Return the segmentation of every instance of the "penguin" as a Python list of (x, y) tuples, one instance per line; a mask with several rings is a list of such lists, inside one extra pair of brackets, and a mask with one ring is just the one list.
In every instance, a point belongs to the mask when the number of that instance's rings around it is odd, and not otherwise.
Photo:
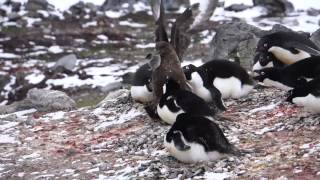
[[(130, 79), (126, 81), (130, 81), (131, 85), (130, 90), (132, 98), (136, 101), (142, 103), (146, 103), (151, 102), (153, 97), (152, 90), (151, 80), (152, 68), (150, 64), (150, 61), (152, 59), (152, 55), (150, 52), (146, 57), (146, 58), (149, 62), (144, 64), (138, 68), (136, 72), (133, 75), (129, 74), (124, 75), (123, 79)], [(132, 76), (132, 78), (130, 77), (128, 76)]]
[(206, 102), (204, 100), (193, 93), (192, 92), (181, 89), (178, 83), (171, 79), (168, 79), (164, 87), (164, 94), (161, 98), (159, 103), (157, 107), (157, 113), (162, 120), (169, 124), (173, 124), (175, 121), (177, 116), (182, 113), (191, 113), (189, 114), (204, 116), (208, 118), (213, 120), (212, 115), (213, 117), (214, 113), (210, 108)]
[(286, 65), (280, 61), (270, 52), (257, 52), (254, 58), (253, 64), (252, 71), (260, 70), (264, 68), (271, 67), (283, 67)]
[[(266, 59), (262, 56), (271, 57), (265, 54), (272, 53), (274, 57), (284, 65), (289, 65), (306, 58), (313, 56), (320, 56), (320, 48), (316, 45), (305, 35), (294, 32), (288, 32), (280, 31), (274, 33), (263, 36), (259, 41), (257, 45), (256, 51), (258, 54), (256, 58), (259, 59), (259, 63), (263, 68), (263, 64), (267, 65), (274, 60), (274, 58)], [(255, 64), (256, 68), (252, 70), (260, 70), (256, 67), (260, 65), (258, 65), (256, 61)], [(280, 66), (275, 66), (278, 67)]]
[(316, 78), (308, 82), (306, 85), (295, 88), (289, 91), (289, 95), (287, 99), (287, 101), (288, 101), (302, 107), (306, 108), (306, 109), (316, 113), (320, 113), (320, 78)]
[(209, 103), (217, 93), (216, 89), (220, 92), (223, 99), (228, 98), (239, 98), (245, 96), (250, 93), (254, 86), (254, 82), (246, 71), (237, 63), (226, 60), (212, 60), (198, 67), (198, 68), (192, 65), (185, 66), (185, 74), (189, 84), (191, 85), (193, 92), (204, 99)]
[(267, 86), (273, 86), (286, 91), (290, 90), (296, 87), (303, 86), (307, 83), (307, 81), (311, 80), (320, 76), (320, 56), (313, 56), (297, 62), (288, 66), (286, 66), (282, 68), (278, 68), (274, 67), (261, 69), (262, 70), (257, 70), (255, 71), (258, 75), (253, 78), (257, 80), (260, 82), (262, 82)]
[(189, 113), (183, 113), (178, 115), (176, 120), (166, 135), (164, 139), (164, 145), (171, 155), (180, 161), (187, 163), (191, 163), (203, 161), (214, 161), (220, 159), (229, 155), (240, 155), (241, 151), (231, 144), (229, 142), (222, 131), (216, 123), (209, 119), (203, 116), (194, 115)]

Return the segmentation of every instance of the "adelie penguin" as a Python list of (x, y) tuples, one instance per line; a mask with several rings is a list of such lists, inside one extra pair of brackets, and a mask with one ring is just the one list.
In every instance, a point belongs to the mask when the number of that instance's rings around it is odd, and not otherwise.
[(145, 58), (149, 60), (149, 63), (147, 63), (138, 68), (134, 75), (133, 76), (132, 84), (130, 89), (132, 98), (136, 101), (143, 103), (146, 103), (152, 101), (153, 96), (152, 92), (151, 77), (152, 72), (152, 68), (150, 64), (150, 61), (152, 57), (152, 54), (148, 54)]
[(231, 144), (229, 142), (217, 124), (210, 120), (202, 116), (198, 116), (187, 113), (182, 114), (178, 115), (176, 121), (166, 135), (164, 141), (164, 145), (171, 155), (180, 161), (188, 163), (198, 162), (203, 161), (214, 161), (221, 158), (225, 157), (230, 154), (237, 155), (241, 155), (240, 151)]
[(320, 56), (314, 56), (297, 62), (291, 65), (281, 68), (272, 67), (254, 71), (258, 74), (254, 79), (264, 83), (264, 85), (268, 86), (272, 86), (285, 90), (289, 90), (293, 88), (305, 85), (307, 81), (320, 76)]
[(211, 117), (215, 114), (214, 113), (209, 107), (205, 101), (201, 98), (189, 91), (183, 90), (180, 87), (178, 83), (171, 79), (168, 79), (164, 87), (164, 94), (161, 98), (159, 103), (157, 107), (157, 113), (162, 120), (170, 124), (174, 123), (178, 115), (182, 113), (191, 113), (189, 114), (204, 116), (210, 119), (214, 119)]
[(287, 101), (288, 101), (302, 107), (306, 108), (306, 109), (316, 113), (320, 113), (320, 78), (318, 78), (308, 82), (308, 83), (303, 86), (295, 88), (289, 91), (289, 95), (287, 99)]
[(192, 88), (193, 92), (208, 102), (212, 101), (212, 99), (219, 100), (220, 92), (222, 98), (238, 98), (242, 97), (246, 95), (253, 89), (254, 83), (248, 73), (237, 63), (226, 60), (213, 60), (201, 65), (203, 66), (196, 67), (193, 65), (189, 65), (184, 67), (184, 71), (187, 79)]
[(320, 48), (315, 45), (307, 36), (294, 32), (289, 32), (279, 31), (262, 37), (259, 41), (257, 47), (256, 51), (257, 55), (255, 56), (253, 70), (259, 70), (263, 68), (272, 66), (277, 67), (281, 67), (285, 65), (289, 65), (306, 58), (313, 56), (320, 56)]

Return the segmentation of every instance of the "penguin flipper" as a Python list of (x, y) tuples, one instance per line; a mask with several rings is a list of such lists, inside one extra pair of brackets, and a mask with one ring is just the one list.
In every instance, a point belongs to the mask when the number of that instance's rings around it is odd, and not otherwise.
[(302, 43), (294, 41), (290, 41), (286, 43), (285, 42), (285, 46), (291, 48), (295, 48), (295, 49), (304, 51), (310, 54), (315, 56), (319, 56), (320, 54), (320, 52), (319, 48), (315, 48), (315, 47), (308, 46)]
[(173, 141), (176, 148), (181, 151), (186, 151), (190, 149), (191, 147), (187, 145), (183, 142), (182, 137), (181, 138), (182, 134), (181, 131), (174, 131), (173, 134)]

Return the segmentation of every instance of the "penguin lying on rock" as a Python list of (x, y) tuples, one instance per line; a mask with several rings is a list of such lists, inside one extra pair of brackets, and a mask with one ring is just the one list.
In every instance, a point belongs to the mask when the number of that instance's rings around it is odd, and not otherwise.
[(313, 56), (297, 62), (291, 65), (281, 68), (272, 67), (254, 71), (259, 75), (253, 78), (259, 81), (259, 82), (263, 82), (266, 86), (272, 86), (285, 90), (289, 90), (296, 87), (304, 86), (307, 82), (309, 80), (315, 78), (320, 77), (320, 56)]
[[(142, 103), (146, 103), (152, 101), (153, 96), (152, 92), (151, 79), (152, 69), (149, 63), (145, 63), (147, 64), (144, 64), (140, 67), (137, 70), (134, 74), (133, 77), (132, 84), (130, 89), (132, 98), (137, 101)], [(150, 60), (152, 55), (150, 54), (148, 54), (145, 58)]]
[[(239, 98), (245, 96), (253, 89), (254, 83), (248, 73), (239, 64), (226, 60), (213, 60), (204, 64), (198, 68), (193, 65), (189, 65), (183, 68), (187, 79), (192, 88), (193, 92), (204, 99), (208, 102), (212, 101), (212, 99), (219, 100), (219, 95), (218, 90), (221, 94), (221, 98)], [(215, 103), (219, 105), (219, 101)]]
[(166, 135), (164, 141), (164, 145), (171, 155), (180, 161), (188, 163), (203, 161), (214, 161), (227, 156), (228, 155), (239, 155), (242, 153), (229, 142), (217, 124), (205, 117), (201, 116), (194, 115), (189, 113), (183, 113), (178, 115), (176, 120)]
[[(271, 66), (280, 67), (284, 65), (289, 65), (306, 58), (313, 56), (320, 56), (320, 48), (315, 45), (307, 36), (294, 32), (289, 32), (279, 31), (262, 37), (259, 41), (257, 47), (256, 52), (257, 54), (255, 58), (254, 63), (253, 70), (259, 70), (266, 67)], [(275, 57), (280, 63), (275, 64)], [(270, 53), (275, 56), (274, 57), (270, 56)]]
[(287, 102), (288, 101), (295, 104), (299, 106), (305, 107), (306, 109), (316, 113), (320, 113), (320, 78), (318, 78), (310, 81), (306, 84), (303, 86), (298, 87), (293, 89), (289, 91), (289, 97), (287, 98)]
[(171, 79), (168, 79), (164, 87), (164, 94), (161, 98), (159, 103), (157, 107), (157, 113), (162, 120), (170, 124), (174, 123), (178, 115), (182, 113), (191, 113), (189, 114), (204, 116), (209, 119), (213, 119), (212, 117), (214, 114), (213, 110), (211, 110), (205, 101), (201, 98), (189, 91), (188, 91), (181, 89), (178, 83)]

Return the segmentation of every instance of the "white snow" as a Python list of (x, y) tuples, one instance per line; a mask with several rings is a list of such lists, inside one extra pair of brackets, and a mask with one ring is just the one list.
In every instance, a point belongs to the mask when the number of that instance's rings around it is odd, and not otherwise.
[(97, 38), (103, 40), (108, 40), (108, 37), (102, 34), (103, 35), (98, 35)]
[[(128, 121), (141, 114), (141, 112), (136, 109), (132, 109), (126, 113), (122, 114), (121, 116), (117, 118), (113, 116), (108, 117), (106, 118), (104, 117), (102, 118), (108, 120), (104, 122), (103, 122), (95, 127), (94, 130), (95, 131), (97, 131), (102, 130), (111, 125), (124, 123), (124, 122)], [(102, 116), (98, 115), (99, 116), (101, 117)]]
[(263, 135), (264, 133), (269, 132), (274, 130), (274, 128), (264, 127), (264, 128), (254, 133), (258, 135)]
[(146, 25), (145, 24), (137, 23), (126, 21), (121, 21), (120, 20), (119, 25), (132, 27), (135, 28), (139, 28), (146, 27)]
[(217, 180), (223, 180), (231, 176), (231, 173), (226, 172), (224, 173), (219, 173), (209, 172), (205, 172), (204, 177), (204, 179)]
[(88, 22), (82, 25), (83, 28), (87, 28), (93, 26), (97, 26), (97, 21), (90, 21), (92, 22)]
[(155, 43), (150, 43), (146, 44), (138, 44), (137, 43), (136, 48), (144, 48), (142, 49), (147, 48), (154, 48), (155, 47)]
[[(47, 0), (49, 3), (53, 5), (58, 9), (62, 11), (64, 11), (68, 9), (73, 5), (79, 2), (80, 0)], [(81, 0), (82, 1), (86, 3), (86, 2), (90, 2), (96, 5), (101, 5), (103, 4), (105, 0)]]
[(107, 11), (106, 10), (105, 15), (111, 18), (118, 18), (124, 15), (125, 15), (125, 13), (121, 11)]
[(280, 102), (274, 103), (272, 101), (272, 103), (266, 106), (264, 106), (250, 110), (249, 113), (250, 114), (251, 114), (261, 111), (265, 111), (274, 109), (279, 103), (280, 105)]
[(45, 75), (43, 74), (32, 74), (28, 75), (24, 78), (29, 81), (29, 83), (33, 84), (37, 84), (41, 82), (45, 77)]
[(23, 19), (27, 21), (27, 27), (32, 27), (35, 22), (40, 22), (43, 20), (40, 18), (33, 18), (25, 16), (21, 19)]
[(8, 122), (8, 123), (0, 125), (0, 131), (4, 131), (13, 127), (17, 126), (19, 123), (20, 122)]
[(17, 144), (15, 143), (20, 144), (20, 142), (18, 140), (17, 141), (15, 137), (10, 136), (7, 134), (0, 134), (0, 144)]
[(20, 58), (20, 56), (15, 54), (10, 53), (0, 52), (0, 58), (9, 59), (16, 58)]
[(227, 7), (233, 4), (242, 4), (246, 5), (251, 6), (253, 5), (253, 1), (251, 0), (225, 0), (224, 3), (224, 7)]
[(60, 46), (56, 45), (54, 45), (50, 47), (49, 46), (48, 51), (55, 54), (60, 53), (64, 52), (63, 51), (63, 50)]

